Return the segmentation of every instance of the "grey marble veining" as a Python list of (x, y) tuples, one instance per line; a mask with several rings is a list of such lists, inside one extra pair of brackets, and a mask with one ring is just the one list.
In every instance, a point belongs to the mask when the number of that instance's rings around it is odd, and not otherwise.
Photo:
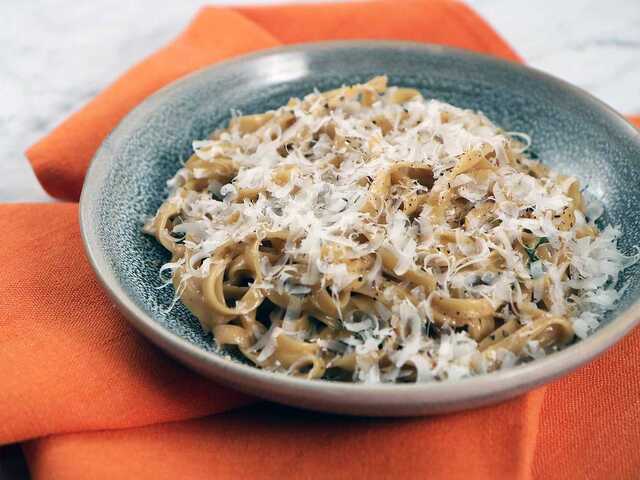
[(546, 71), (582, 87), (624, 113), (640, 113), (640, 0), (581, 0), (532, 2), (500, 0), (469, 0), (471, 4), (514, 46), (528, 64)]
[[(138, 61), (177, 35), (202, 4), (202, 0), (183, 0), (179, 2), (144, 0), (129, 2), (106, 0), (70, 3), (66, 0), (24, 0), (20, 2), (0, 1), (0, 17), (6, 20), (6, 28), (0, 30), (0, 57), (4, 60), (0, 73), (0, 97), (3, 103), (0, 112), (0, 201), (50, 201), (37, 182), (23, 154), (24, 149), (48, 131)], [(529, 64), (563, 78), (586, 89), (624, 113), (640, 113), (640, 22), (640, 0), (576, 0), (531, 2), (527, 0), (468, 0), (469, 4), (484, 16)], [(210, 2), (211, 3), (277, 3), (272, 0)]]

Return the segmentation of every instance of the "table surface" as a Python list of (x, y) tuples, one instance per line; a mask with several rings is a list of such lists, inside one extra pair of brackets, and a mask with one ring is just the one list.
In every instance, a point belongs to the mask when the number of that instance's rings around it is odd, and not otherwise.
[[(22, 0), (18, 2), (1, 2), (0, 13), (6, 27), (0, 30), (0, 57), (4, 60), (0, 78), (0, 94), (3, 104), (0, 114), (0, 202), (52, 201), (38, 184), (23, 153), (28, 146), (81, 106), (128, 68), (176, 36), (204, 2), (197, 0), (166, 1), (146, 0), (127, 2), (104, 0), (71, 3), (66, 0)], [(624, 113), (640, 113), (640, 22), (640, 0), (575, 0), (536, 2), (525, 0), (467, 0), (515, 49), (528, 64), (567, 80), (585, 89)], [(0, 478), (27, 478), (26, 466), (16, 446), (0, 448)], [(223, 2), (208, 0), (210, 4), (239, 4), (276, 3), (272, 0), (259, 0)]]
[[(24, 0), (0, 6), (0, 12), (9, 28), (0, 29), (0, 57), (6, 61), (0, 75), (0, 96), (3, 100), (0, 122), (3, 128), (0, 140), (0, 201), (52, 201), (38, 184), (23, 153), (27, 147), (80, 107), (128, 68), (176, 36), (202, 4), (202, 0), (184, 0), (177, 2), (150, 0), (127, 2), (108, 0), (70, 3), (66, 0)], [(624, 113), (640, 113), (640, 23), (640, 0), (575, 0), (536, 2), (525, 0), (467, 0), (511, 44), (527, 63), (567, 80), (587, 90)], [(274, 3), (273, 0), (252, 0), (208, 3)]]

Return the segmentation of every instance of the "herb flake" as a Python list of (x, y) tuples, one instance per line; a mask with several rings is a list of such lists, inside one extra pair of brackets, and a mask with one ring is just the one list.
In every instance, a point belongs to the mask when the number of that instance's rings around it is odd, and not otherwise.
[(533, 263), (540, 260), (536, 253), (538, 247), (544, 244), (549, 243), (548, 237), (539, 237), (536, 243), (533, 247), (527, 247), (525, 244), (524, 248), (528, 256), (529, 260), (529, 264)]

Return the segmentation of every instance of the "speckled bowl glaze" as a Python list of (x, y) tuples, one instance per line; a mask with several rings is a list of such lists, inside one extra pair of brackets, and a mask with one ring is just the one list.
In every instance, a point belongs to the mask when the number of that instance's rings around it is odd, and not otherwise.
[(479, 109), (503, 128), (531, 133), (533, 152), (556, 169), (576, 176), (606, 204), (606, 222), (620, 225), (623, 232), (620, 248), (629, 254), (640, 241), (640, 216), (636, 207), (640, 200), (640, 134), (616, 112), (578, 88), (535, 70), (498, 59), (444, 47), (394, 42), (335, 42), (301, 45), (266, 51), (221, 63), (183, 78), (151, 96), (127, 116), (102, 145), (91, 164), (82, 193), (80, 219), (87, 255), (107, 291), (138, 330), (179, 360), (216, 381), (261, 397), (303, 408), (354, 415), (403, 416), (447, 412), (503, 401), (569, 372), (597, 356), (624, 336), (640, 320), (640, 270), (633, 266), (622, 275), (629, 288), (599, 329), (590, 337), (546, 358), (508, 370), (454, 382), (373, 386), (298, 379), (271, 373), (222, 357), (192, 315), (180, 303), (169, 313), (165, 312), (174, 292), (169, 289), (158, 290), (158, 268), (169, 258), (166, 252), (141, 230), (143, 217), (154, 213), (165, 195), (165, 182), (190, 154), (192, 141), (227, 123), (232, 108), (249, 114), (281, 106), (289, 97), (363, 81), (384, 72), (393, 84), (418, 88), (428, 97), (434, 97), (461, 107)]

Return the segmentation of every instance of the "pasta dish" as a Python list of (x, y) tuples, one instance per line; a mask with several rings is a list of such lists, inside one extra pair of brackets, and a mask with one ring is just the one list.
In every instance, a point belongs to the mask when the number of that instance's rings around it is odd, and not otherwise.
[(174, 303), (180, 300), (212, 335), (218, 348), (234, 353), (259, 368), (310, 378), (365, 382), (422, 382), (459, 378), (489, 372), (545, 355), (593, 332), (604, 312), (620, 297), (616, 287), (620, 271), (636, 260), (617, 252), (618, 229), (609, 226), (601, 230), (595, 225), (603, 210), (599, 201), (582, 190), (578, 179), (555, 172), (529, 155), (529, 136), (500, 129), (482, 114), (423, 97), (417, 89), (389, 87), (383, 75), (365, 83), (293, 99), (276, 110), (254, 115), (233, 114), (227, 128), (216, 130), (208, 139), (193, 142), (194, 153), (168, 184), (170, 195), (144, 227), (173, 255), (160, 271), (165, 284), (175, 287)]

